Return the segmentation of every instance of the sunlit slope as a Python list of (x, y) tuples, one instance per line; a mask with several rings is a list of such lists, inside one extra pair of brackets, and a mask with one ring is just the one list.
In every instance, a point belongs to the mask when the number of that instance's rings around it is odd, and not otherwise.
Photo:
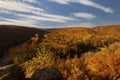
[(92, 29), (100, 34), (105, 35), (110, 34), (108, 35), (113, 35), (114, 37), (118, 37), (120, 40), (120, 25), (112, 25), (108, 26), (99, 26)]
[(97, 34), (97, 32), (91, 29), (87, 28), (83, 28), (79, 27), (81, 28), (63, 28), (55, 30), (49, 34), (44, 35), (44, 36), (47, 42), (48, 41), (53, 42), (57, 44), (65, 45), (69, 43), (70, 42), (77, 42), (87, 38), (92, 37), (92, 36)]

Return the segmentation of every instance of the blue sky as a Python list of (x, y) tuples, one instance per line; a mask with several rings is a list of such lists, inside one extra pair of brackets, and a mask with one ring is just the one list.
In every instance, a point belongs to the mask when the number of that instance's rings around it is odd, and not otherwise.
[(50, 28), (69, 27), (88, 27), (92, 27), (102, 25), (109, 25), (120, 24), (120, 11), (119, 7), (120, 3), (120, 0), (0, 0), (0, 24), (4, 24), (17, 25), (33, 27), (42, 28)]

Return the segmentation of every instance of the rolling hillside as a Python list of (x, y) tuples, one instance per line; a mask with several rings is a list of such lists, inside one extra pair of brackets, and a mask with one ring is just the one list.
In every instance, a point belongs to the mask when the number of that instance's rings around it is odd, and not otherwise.
[(0, 55), (2, 55), (4, 51), (5, 51), (9, 48), (23, 43), (29, 39), (31, 38), (29, 37), (31, 37), (35, 34), (40, 34), (42, 35), (47, 32), (39, 29), (34, 28), (30, 28), (21, 26), (7, 25), (0, 25)]
[[(23, 31), (23, 27), (18, 27), (14, 29), (14, 26), (13, 27), (9, 27), (11, 32), (11, 31), (12, 28), (12, 31), (18, 31), (14, 33), (15, 36), (12, 38), (9, 35), (6, 40), (8, 39), (8, 41), (13, 40), (16, 40), (16, 34), (18, 35), (18, 33), (17, 32), (19, 32), (19, 36), (20, 36), (20, 33), (24, 36), (23, 39), (20, 39), (20, 37), (17, 41), (22, 43), (22, 41), (20, 41), (24, 39), (25, 41), (30, 39), (30, 37), (32, 37), (30, 42), (29, 42), (29, 44), (22, 45), (20, 48), (19, 46), (13, 47), (8, 50), (8, 55), (7, 58), (9, 58), (10, 62), (21, 67), (24, 71), (25, 78), (31, 79), (34, 76), (34, 73), (36, 70), (45, 68), (54, 68), (61, 72), (60, 72), (62, 75), (66, 80), (118, 80), (120, 78), (120, 35), (119, 34), (120, 25), (112, 25), (112, 26), (100, 26), (100, 27), (94, 27), (94, 28), (82, 28), (82, 27), (76, 27), (77, 28), (43, 29), (43, 30), (38, 30), (38, 32), (41, 32), (35, 35), (35, 33), (33, 35), (31, 34), (31, 36), (29, 35), (30, 34), (29, 31), (33, 31), (33, 30), (29, 30), (30, 28), (26, 28), (24, 27), (24, 29), (27, 29), (28, 31), (23, 32), (24, 33), (24, 35), (21, 33), (21, 28), (22, 28)], [(10, 42), (13, 46), (15, 45), (14, 42), (13, 43)], [(26, 32), (29, 33), (25, 35)], [(28, 36), (29, 35), (29, 37), (26, 38), (26, 36)], [(42, 35), (42, 39), (41, 36), (38, 35)], [(16, 43), (16, 45), (19, 43)], [(17, 71), (17, 69), (14, 70)], [(5, 28), (4, 30), (6, 30)], [(7, 30), (9, 30), (8, 28)], [(6, 32), (7, 33), (7, 31)]]

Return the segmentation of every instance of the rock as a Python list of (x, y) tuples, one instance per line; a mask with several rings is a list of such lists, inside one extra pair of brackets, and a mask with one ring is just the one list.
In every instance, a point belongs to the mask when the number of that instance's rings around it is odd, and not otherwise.
[(35, 71), (32, 76), (31, 80), (65, 80), (62, 76), (61, 74), (57, 69), (53, 68), (42, 68), (44, 69), (39, 69), (35, 70)]
[(0, 62), (0, 66), (5, 66), (11, 64), (10, 60), (8, 59), (10, 58), (1, 58)]
[(0, 80), (25, 80), (25, 76), (21, 68), (16, 65), (15, 65), (11, 64), (13, 65), (9, 65), (1, 67), (0, 68)]

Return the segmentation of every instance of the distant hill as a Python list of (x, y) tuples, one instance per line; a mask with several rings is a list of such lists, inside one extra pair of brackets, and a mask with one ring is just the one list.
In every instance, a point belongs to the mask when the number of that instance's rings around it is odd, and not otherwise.
[(100, 26), (92, 28), (92, 29), (100, 34), (104, 35), (109, 34), (110, 34), (119, 38), (120, 40), (120, 25), (110, 25), (108, 26)]
[(0, 54), (4, 54), (2, 53), (7, 50), (9, 48), (20, 44), (28, 40), (29, 39), (31, 39), (29, 38), (35, 35), (33, 34), (41, 34), (42, 35), (48, 31), (41, 30), (41, 29), (26, 27), (21, 26), (7, 25), (0, 25)]
[(71, 42), (82, 40), (82, 39), (86, 39), (90, 37), (92, 38), (96, 36), (100, 36), (102, 37), (106, 36), (107, 38), (107, 36), (113, 38), (118, 38), (120, 41), (120, 25), (111, 25), (107, 26), (99, 26), (91, 28), (77, 27), (60, 28), (45, 29), (45, 31), (51, 32), (48, 34), (45, 35), (47, 36), (44, 36), (46, 40), (47, 41), (52, 42), (58, 44), (62, 44), (60, 45), (68, 44), (66, 43), (73, 41)]
[[(104, 35), (111, 34), (119, 38), (120, 38), (120, 25), (109, 25), (105, 26), (98, 26), (91, 28), (78, 27), (74, 27), (70, 28), (69, 27), (67, 28), (58, 28), (46, 29), (44, 30), (52, 33), (56, 33), (54, 32), (58, 33), (60, 32), (63, 33), (61, 32), (66, 33), (70, 33), (74, 32), (75, 33), (79, 32), (80, 34), (84, 33), (83, 34), (86, 32), (92, 34), (97, 34)], [(73, 35), (73, 34), (72, 33), (72, 35)]]
[[(47, 41), (54, 42), (58, 44), (63, 44), (61, 45), (66, 44), (71, 41), (73, 42), (79, 40), (80, 40), (84, 37), (83, 36), (85, 37), (89, 35), (93, 35), (98, 33), (97, 32), (89, 28), (85, 28), (80, 27), (76, 28), (65, 28), (55, 29), (53, 30), (52, 28), (51, 30), (53, 31), (51, 31), (52, 32), (45, 36), (45, 37)], [(50, 29), (49, 30), (47, 31), (50, 31)]]

